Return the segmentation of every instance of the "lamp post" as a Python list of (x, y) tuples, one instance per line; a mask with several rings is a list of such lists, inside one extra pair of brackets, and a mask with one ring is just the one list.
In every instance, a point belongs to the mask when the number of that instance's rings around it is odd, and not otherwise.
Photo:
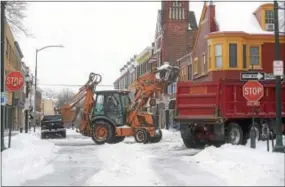
[[(274, 152), (284, 152), (284, 146), (282, 140), (282, 135), (281, 131), (282, 119), (281, 92), (281, 76), (276, 76), (276, 143), (273, 149)], [(275, 60), (277, 61), (281, 59), (280, 56), (280, 52), (279, 33), (279, 29), (278, 10), (278, 4), (277, 0), (274, 0), (274, 25), (275, 33), (274, 31), (275, 37)]]
[[(5, 69), (5, 48), (4, 50), (5, 45), (4, 40), (5, 42), (5, 35), (4, 30), (5, 32), (4, 26), (5, 28), (5, 9), (6, 1), (1, 1), (1, 56), (0, 54), (1, 58), (1, 91), (0, 93), (2, 98), (5, 93), (5, 75), (4, 77)], [(5, 150), (6, 148), (4, 142), (4, 118), (5, 112), (4, 114), (5, 107), (4, 105), (5, 101), (2, 103), (1, 101), (1, 117), (0, 121), (1, 125), (1, 152)]]
[(34, 127), (34, 131), (35, 133), (36, 121), (36, 98), (37, 82), (37, 62), (38, 52), (39, 52), (45, 49), (50, 48), (63, 48), (63, 45), (47, 45), (49, 46), (45, 46), (39, 49), (36, 49), (36, 54), (35, 69), (35, 77), (34, 92), (34, 107), (33, 105), (34, 113), (33, 123)]
[(26, 104), (25, 111), (25, 133), (28, 133), (28, 129), (29, 113), (29, 109), (28, 104), (29, 92), (30, 86), (32, 82), (32, 78), (30, 76), (28, 72), (25, 76), (26, 88), (26, 95), (25, 106)]

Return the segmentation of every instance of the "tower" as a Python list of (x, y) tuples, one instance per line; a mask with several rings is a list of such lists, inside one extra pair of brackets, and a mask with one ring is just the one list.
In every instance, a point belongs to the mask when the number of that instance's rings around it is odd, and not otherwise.
[(161, 19), (162, 39), (161, 46), (162, 50), (161, 59), (162, 62), (167, 61), (171, 63), (171, 64), (175, 64), (177, 59), (185, 55), (188, 51), (188, 42), (189, 38), (188, 34), (189, 16), (189, 1), (161, 1)]

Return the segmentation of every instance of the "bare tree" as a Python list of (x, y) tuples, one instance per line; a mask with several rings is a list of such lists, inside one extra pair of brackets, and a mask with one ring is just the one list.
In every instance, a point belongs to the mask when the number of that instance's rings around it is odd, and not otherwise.
[(33, 35), (29, 34), (27, 29), (23, 22), (26, 17), (27, 3), (28, 2), (22, 1), (7, 1), (6, 6), (6, 19), (10, 26), (11, 26), (11, 30), (15, 33), (22, 32), (27, 36), (31, 36)]
[(67, 103), (71, 101), (71, 100), (75, 94), (72, 90), (66, 88), (65, 87), (62, 91), (57, 94), (57, 99), (58, 99), (56, 104), (58, 107), (62, 106)]

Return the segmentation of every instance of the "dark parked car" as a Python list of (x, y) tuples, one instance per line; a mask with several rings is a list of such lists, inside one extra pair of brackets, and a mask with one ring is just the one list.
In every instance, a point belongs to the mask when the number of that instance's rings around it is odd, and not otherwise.
[(45, 115), (41, 121), (41, 139), (44, 139), (50, 136), (57, 136), (59, 135), (64, 138), (66, 137), (66, 129), (64, 126), (64, 124), (61, 116), (59, 115)]

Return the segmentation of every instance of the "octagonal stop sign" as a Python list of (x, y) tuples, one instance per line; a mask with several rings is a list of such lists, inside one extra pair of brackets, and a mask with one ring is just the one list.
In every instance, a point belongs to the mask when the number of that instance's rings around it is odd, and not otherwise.
[(5, 85), (6, 83), (6, 88), (10, 91), (14, 92), (17, 91), (23, 87), (24, 83), (24, 78), (23, 74), (19, 71), (15, 71), (8, 73), (8, 75), (6, 76)]
[(243, 94), (244, 98), (249, 102), (246, 104), (251, 105), (259, 105), (259, 101), (264, 95), (264, 88), (262, 84), (258, 81), (248, 81), (244, 84), (243, 89)]

